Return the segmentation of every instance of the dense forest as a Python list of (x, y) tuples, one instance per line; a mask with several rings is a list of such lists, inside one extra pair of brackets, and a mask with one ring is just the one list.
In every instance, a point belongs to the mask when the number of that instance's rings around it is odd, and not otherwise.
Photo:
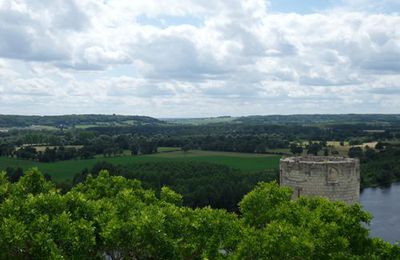
[(15, 183), (10, 183), (4, 174), (0, 174), (0, 259), (97, 259), (101, 258), (116, 259), (370, 259), (396, 259), (400, 254), (400, 247), (376, 238), (370, 238), (366, 225), (371, 221), (371, 216), (362, 210), (358, 204), (350, 206), (340, 202), (333, 202), (320, 198), (301, 198), (292, 202), (290, 189), (280, 187), (275, 183), (261, 183), (253, 190), (243, 197), (239, 204), (239, 215), (207, 207), (192, 209), (182, 205), (182, 196), (167, 187), (162, 187), (160, 194), (143, 188), (139, 181), (126, 179), (120, 176), (111, 176), (105, 171), (101, 171), (96, 178), (90, 176), (84, 181), (65, 194), (61, 194), (51, 182), (47, 181), (36, 169), (28, 172)]
[[(90, 171), (86, 169), (76, 175), (73, 181), (74, 185), (83, 181), (90, 175), (97, 176), (101, 170), (107, 170), (111, 175), (118, 176), (122, 176), (128, 179), (139, 179), (142, 183), (143, 187), (151, 189), (159, 192), (163, 186), (167, 186), (180, 193), (183, 197), (183, 205), (194, 208), (208, 206), (215, 208), (225, 209), (229, 211), (238, 211), (237, 205), (243, 196), (256, 186), (257, 183), (275, 181), (278, 179), (278, 171), (244, 172), (222, 165), (202, 162), (156, 162), (136, 164), (128, 166), (114, 165), (106, 162), (102, 162), (95, 165)], [(63, 186), (64, 189), (69, 187)]]
[(368, 149), (364, 152), (357, 149), (353, 155), (355, 157), (359, 157), (362, 163), (361, 164), (361, 187), (380, 186), (390, 186), (391, 183), (400, 181), (400, 145), (395, 145), (380, 143), (378, 143), (379, 152), (374, 151), (376, 150)]

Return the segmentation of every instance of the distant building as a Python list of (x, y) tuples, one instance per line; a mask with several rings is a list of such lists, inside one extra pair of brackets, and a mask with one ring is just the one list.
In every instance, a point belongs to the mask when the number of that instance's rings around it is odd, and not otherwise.
[(360, 173), (359, 160), (350, 158), (339, 157), (308, 156), (310, 157), (294, 157), (282, 158), (280, 161), (280, 185), (293, 188), (293, 199), (298, 198), (300, 196), (318, 196), (325, 197), (333, 201), (339, 200), (351, 204), (359, 202), (360, 184)]

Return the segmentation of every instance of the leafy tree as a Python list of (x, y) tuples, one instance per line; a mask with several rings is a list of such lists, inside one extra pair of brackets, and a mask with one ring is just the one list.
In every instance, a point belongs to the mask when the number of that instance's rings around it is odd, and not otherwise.
[(363, 149), (360, 147), (351, 147), (349, 150), (348, 155), (349, 157), (354, 158), (363, 159), (364, 155)]
[(183, 146), (182, 146), (181, 150), (186, 153), (187, 152), (191, 149), (191, 144), (187, 144)]
[(19, 167), (15, 169), (10, 167), (7, 167), (6, 170), (6, 174), (8, 178), (9, 181), (13, 183), (17, 182), (23, 175), (23, 171), (22, 168)]
[(292, 191), (289, 187), (281, 188), (274, 182), (270, 184), (268, 183), (261, 183), (251, 192), (244, 196), (243, 200), (239, 204), (243, 219), (246, 224), (259, 228), (263, 228), (274, 219), (279, 218), (276, 214), (277, 212), (275, 208), (280, 206), (285, 203), (289, 203), (291, 199)]
[(320, 144), (316, 143), (312, 143), (308, 145), (308, 149), (307, 154), (312, 154), (316, 156), (317, 156), (319, 152), (322, 148)]
[(28, 147), (23, 147), (16, 151), (15, 154), (17, 158), (33, 160), (36, 159), (37, 153), (36, 149), (30, 146), (26, 146)]
[(377, 142), (375, 146), (375, 149), (379, 150), (383, 150), (385, 147), (384, 143), (380, 142)]
[(153, 190), (143, 189), (139, 181), (126, 179), (120, 176), (111, 176), (105, 171), (101, 171), (97, 177), (89, 176), (85, 182), (79, 184), (63, 195), (35, 169), (29, 171), (16, 183), (10, 183), (4, 173), (0, 174), (0, 259), (7, 259), (206, 259), (397, 259), (400, 254), (400, 247), (375, 238), (370, 238), (366, 226), (372, 218), (357, 205), (349, 206), (339, 202), (332, 202), (319, 198), (300, 198), (295, 201), (290, 200), (291, 191), (287, 188), (281, 188), (275, 183), (262, 183), (244, 197), (241, 203), (241, 216), (208, 207), (193, 209), (180, 206), (181, 196), (168, 188), (162, 188), (159, 198)]
[(377, 154), (375, 150), (371, 148), (367, 147), (366, 148), (364, 154), (364, 159), (367, 161), (374, 160), (377, 156)]
[(295, 201), (290, 200), (291, 191), (287, 188), (281, 188), (275, 183), (261, 183), (252, 191), (245, 196), (240, 204), (242, 216), (245, 223), (249, 227), (244, 234), (244, 238), (239, 242), (238, 249), (239, 259), (345, 259), (357, 257), (366, 258), (373, 258), (385, 255), (390, 259), (394, 259), (400, 255), (400, 247), (391, 245), (379, 239), (372, 239), (368, 237), (368, 230), (364, 225), (370, 222), (371, 216), (362, 210), (359, 204), (348, 206), (341, 202), (331, 202), (322, 198), (309, 198), (301, 197)]
[(302, 154), (303, 152), (303, 148), (302, 146), (295, 143), (291, 143), (290, 146), (290, 150), (292, 154)]

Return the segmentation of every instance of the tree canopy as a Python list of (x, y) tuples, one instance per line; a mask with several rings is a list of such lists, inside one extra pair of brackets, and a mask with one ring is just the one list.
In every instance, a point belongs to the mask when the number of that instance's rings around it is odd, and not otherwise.
[(375, 258), (399, 259), (400, 247), (376, 238), (369, 238), (368, 229), (364, 226), (371, 220), (371, 216), (362, 210), (360, 205), (348, 205), (338, 202), (330, 202), (321, 198), (301, 198), (292, 202), (290, 189), (279, 187), (277, 183), (259, 183), (256, 188), (245, 196), (240, 203), (240, 215), (208, 207), (193, 209), (181, 206), (182, 196), (164, 186), (158, 196), (154, 191), (142, 188), (139, 181), (126, 179), (120, 176), (111, 176), (104, 170), (95, 178), (90, 176), (84, 181), (65, 194), (61, 194), (51, 182), (47, 181), (37, 169), (31, 169), (15, 183), (10, 183), (3, 172), (0, 176), (0, 259), (11, 259), (41, 258), (50, 259), (101, 259), (107, 257), (114, 259), (276, 259)]

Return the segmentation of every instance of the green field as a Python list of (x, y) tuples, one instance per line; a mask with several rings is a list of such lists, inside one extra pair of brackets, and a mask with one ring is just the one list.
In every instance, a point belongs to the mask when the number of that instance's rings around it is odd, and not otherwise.
[(106, 158), (100, 157), (94, 159), (84, 160), (76, 160), (62, 161), (51, 163), (42, 163), (31, 161), (4, 157), (0, 157), (0, 170), (3, 170), (8, 167), (20, 167), (24, 169), (28, 169), (33, 167), (37, 167), (44, 173), (46, 173), (52, 176), (53, 180), (58, 181), (69, 179), (72, 179), (75, 174), (86, 168), (90, 169), (96, 162), (106, 161), (114, 164), (125, 165), (147, 162), (174, 161), (195, 161), (216, 163), (225, 165), (244, 171), (259, 171), (271, 169), (278, 169), (280, 156), (239, 153), (200, 151), (196, 151), (185, 152), (177, 151), (167, 152), (150, 155), (134, 156), (130, 156), (126, 155), (117, 157)]

